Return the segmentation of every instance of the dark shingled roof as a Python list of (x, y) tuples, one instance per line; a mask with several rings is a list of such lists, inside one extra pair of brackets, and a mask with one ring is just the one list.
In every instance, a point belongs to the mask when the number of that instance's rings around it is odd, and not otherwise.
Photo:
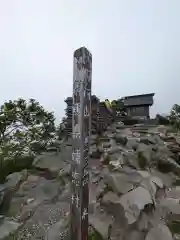
[(135, 95), (131, 96), (126, 96), (123, 98), (124, 106), (128, 107), (135, 106), (152, 106), (153, 104), (153, 96), (155, 95), (154, 93), (150, 93), (148, 94)]
[(134, 95), (122, 97), (125, 99), (129, 98), (133, 98), (146, 97), (152, 97), (156, 94), (154, 93), (147, 93), (149, 94), (144, 94)]

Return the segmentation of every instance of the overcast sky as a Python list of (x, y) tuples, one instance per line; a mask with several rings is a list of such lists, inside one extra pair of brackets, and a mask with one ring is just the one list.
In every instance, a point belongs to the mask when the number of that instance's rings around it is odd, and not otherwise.
[(22, 97), (26, 99), (35, 98), (49, 110), (54, 111), (57, 119), (63, 118), (65, 108), (64, 99), (72, 94), (73, 56), (73, 51), (82, 46), (86, 46), (91, 51), (93, 59), (93, 71), (92, 82), (93, 93), (102, 99), (114, 99), (124, 96), (151, 92), (155, 93), (155, 103), (151, 111), (153, 115), (158, 112), (166, 114), (174, 103), (180, 103), (180, 0), (56, 0), (0, 0), (0, 105), (6, 100)]

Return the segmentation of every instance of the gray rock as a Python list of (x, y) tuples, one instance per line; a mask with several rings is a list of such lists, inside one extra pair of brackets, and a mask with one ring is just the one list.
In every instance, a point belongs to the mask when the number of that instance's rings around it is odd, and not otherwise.
[(148, 171), (140, 170), (138, 170), (137, 173), (138, 173), (144, 178), (150, 177), (151, 175)]
[(4, 219), (1, 225), (0, 226), (0, 239), (2, 240), (6, 237), (11, 236), (9, 235), (13, 234), (20, 228), (21, 224), (17, 222), (10, 220)]
[(135, 169), (139, 169), (138, 158), (136, 152), (135, 153), (132, 149), (132, 151), (126, 150), (123, 154), (123, 155), (125, 159), (126, 164), (129, 166), (133, 167)]
[(124, 208), (125, 213), (126, 211), (126, 216), (128, 220), (129, 224), (131, 224), (137, 220), (142, 209), (143, 210), (146, 204), (153, 204), (152, 198), (151, 195), (148, 190), (142, 187), (139, 187), (127, 193), (120, 197), (120, 202)]
[(180, 234), (174, 234), (173, 236), (174, 240), (180, 240)]
[(121, 121), (116, 122), (116, 126), (115, 124), (116, 128), (117, 129), (122, 129), (124, 127), (124, 123)]
[(60, 169), (62, 169), (64, 167), (64, 163), (61, 157), (61, 153), (56, 153), (52, 152), (54, 153), (47, 153), (39, 156), (35, 158), (34, 163), (33, 161), (33, 166), (39, 169), (45, 170), (49, 170), (52, 173), (58, 174)]
[(123, 147), (118, 146), (115, 144), (113, 144), (109, 150), (109, 153), (110, 155), (116, 153), (121, 153), (123, 149), (121, 148)]
[(160, 224), (150, 230), (147, 235), (145, 239), (146, 240), (173, 240), (172, 234), (171, 233), (168, 227), (164, 225)]
[(121, 134), (118, 133), (114, 135), (114, 137), (117, 143), (118, 143), (125, 146), (127, 142), (127, 137)]
[(96, 144), (97, 138), (98, 140), (98, 135), (94, 134), (92, 135), (91, 136), (90, 141), (90, 145)]
[(61, 219), (53, 225), (52, 226), (48, 231), (47, 234), (47, 239), (56, 240), (58, 240), (62, 238), (62, 239), (66, 240), (66, 239), (68, 240), (69, 238), (69, 231), (68, 224), (68, 220), (69, 219), (63, 218)]
[(102, 204), (105, 208), (107, 213), (113, 216), (116, 220), (121, 222), (121, 226), (122, 228), (126, 228), (128, 223), (128, 220), (125, 212), (124, 207), (120, 201), (120, 199), (117, 195), (112, 192), (109, 192), (104, 195), (102, 200)]
[(177, 186), (173, 187), (169, 192), (168, 190), (167, 197), (178, 199), (180, 199), (180, 186)]
[(126, 193), (134, 188), (134, 186), (132, 182), (129, 180), (131, 180), (128, 175), (123, 174), (119, 175), (121, 174), (111, 174), (106, 177), (105, 181), (108, 185), (115, 193), (122, 194)]
[(70, 137), (66, 140), (65, 144), (68, 146), (72, 146), (72, 138)]
[(150, 179), (150, 181), (156, 184), (157, 187), (158, 185), (158, 188), (163, 188), (164, 186), (163, 182), (159, 177), (155, 176), (151, 176)]
[(109, 165), (110, 160), (108, 152), (104, 152), (101, 156), (100, 158), (100, 162), (104, 165)]
[(101, 146), (103, 147), (101, 148), (106, 148), (110, 149), (111, 147), (111, 143), (109, 142), (102, 142)]
[(147, 145), (143, 143), (141, 143), (138, 145), (137, 152), (138, 154), (142, 154), (141, 155), (145, 160), (148, 164), (151, 160), (152, 154), (152, 147)]
[(151, 215), (147, 213), (143, 212), (142, 211), (136, 223), (136, 230), (138, 230), (140, 232), (146, 232), (150, 230), (150, 229), (153, 225), (151, 224), (152, 212)]
[(160, 178), (153, 176), (148, 177), (144, 178), (140, 185), (141, 186), (142, 186), (147, 189), (150, 193), (152, 197), (153, 200), (155, 201), (156, 194), (158, 189), (163, 189), (164, 186), (163, 183)]
[(170, 151), (166, 145), (160, 146), (162, 145), (158, 145), (157, 154), (157, 159), (159, 155), (159, 157), (164, 156), (169, 157), (173, 157), (173, 153)]
[(175, 177), (170, 174), (165, 174), (160, 172), (155, 169), (154, 168), (151, 172), (151, 175), (156, 177), (160, 178), (164, 185), (164, 186), (168, 188), (172, 186), (173, 182), (175, 182)]
[(160, 137), (159, 135), (153, 135), (154, 140), (155, 140), (157, 145), (160, 146), (164, 146), (164, 142)]
[(145, 234), (142, 232), (135, 230), (130, 230), (132, 231), (127, 231), (123, 239), (124, 240), (144, 240)]
[(157, 187), (155, 183), (151, 181), (151, 178), (146, 178), (141, 182), (140, 186), (141, 186), (147, 189), (151, 195), (153, 200), (155, 199), (155, 195), (157, 190)]
[(101, 180), (97, 186), (96, 191), (96, 198), (98, 199), (102, 197), (103, 197), (104, 193), (105, 195), (106, 183), (105, 185), (104, 181)]
[(107, 239), (109, 239), (110, 232), (110, 228), (112, 223), (113, 222), (111, 217), (106, 215), (101, 214), (103, 215), (97, 214), (99, 215), (89, 215), (89, 224), (96, 232), (100, 234), (102, 238), (106, 240)]
[(108, 136), (113, 136), (111, 135), (117, 132), (116, 126), (112, 124), (113, 125), (111, 125), (107, 127), (107, 131), (106, 132)]
[(124, 152), (119, 152), (118, 154), (117, 152), (112, 154), (110, 156), (109, 154), (110, 160), (110, 164), (115, 165), (113, 166), (120, 165), (121, 166), (126, 164), (126, 159), (123, 153)]
[(8, 188), (6, 189), (12, 190), (16, 189), (20, 183), (21, 183), (26, 179), (28, 174), (27, 170), (24, 170), (20, 172), (15, 172), (7, 176), (6, 179), (5, 186)]
[(128, 149), (137, 149), (138, 143), (139, 141), (140, 140), (135, 137), (128, 137), (128, 140), (126, 145)]
[[(47, 235), (54, 237), (54, 239), (57, 239), (57, 233), (58, 229), (62, 231), (60, 232), (65, 235), (65, 230), (68, 222), (69, 210), (69, 206), (68, 202), (64, 203), (65, 202), (60, 202), (54, 203), (50, 202), (52, 203), (44, 203), (38, 206), (36, 210), (32, 216), (28, 219), (27, 219), (25, 223), (18, 233), (18, 239), (22, 240), (27, 239), (46, 239)], [(66, 220), (62, 219), (67, 219), (67, 222)], [(54, 230), (54, 234), (53, 236), (53, 232)]]
[[(89, 171), (90, 175), (89, 192), (89, 223), (105, 240), (111, 235), (111, 240), (132, 240), (130, 239), (147, 240), (156, 239), (154, 232), (161, 232), (156, 227), (161, 225), (162, 217), (166, 220), (170, 217), (170, 212), (173, 219), (179, 219), (180, 211), (179, 198), (180, 194), (178, 186), (172, 188), (172, 184), (179, 178), (172, 173), (164, 174), (157, 170), (156, 166), (159, 161), (169, 162), (176, 170), (180, 166), (174, 159), (179, 159), (178, 146), (173, 146), (172, 142), (176, 145), (179, 140), (170, 135), (170, 137), (158, 135), (157, 129), (150, 131), (148, 126), (130, 127), (122, 126), (118, 127), (113, 123), (102, 137), (96, 136), (91, 136), (91, 157), (89, 161)], [(72, 139), (69, 137), (69, 143), (63, 142), (60, 147), (60, 152), (52, 152), (46, 153), (38, 157), (34, 160), (33, 165), (37, 168), (46, 171), (41, 171), (42, 174), (52, 173), (58, 178), (53, 180), (48, 180), (41, 176), (33, 175), (22, 175), (22, 173), (15, 173), (8, 176), (6, 184), (0, 187), (0, 204), (2, 203), (7, 187), (15, 190), (10, 207), (7, 214), (19, 223), (23, 223), (23, 227), (17, 233), (17, 239), (21, 240), (26, 239), (36, 239), (45, 237), (54, 240), (59, 239), (60, 235), (66, 239), (67, 231), (66, 224), (69, 218), (70, 205), (69, 204), (71, 195), (70, 190), (70, 182), (68, 176), (70, 176), (72, 145)], [(148, 165), (142, 168), (139, 164), (139, 153)], [(61, 184), (58, 177), (62, 177), (66, 180), (64, 184)], [(108, 149), (108, 153), (104, 151), (103, 148)], [(169, 192), (164, 188), (171, 188)]]
[(62, 186), (61, 186), (59, 181), (55, 180), (47, 180), (42, 177), (37, 176), (33, 175), (29, 175), (27, 179), (20, 187), (12, 199), (8, 212), (8, 215), (14, 217), (20, 221), (25, 221), (23, 220), (29, 218), (29, 214), (30, 215), (36, 211), (37, 206), (38, 206), (44, 202), (50, 201), (54, 201), (55, 198), (56, 200), (63, 190)]
[(169, 213), (173, 214), (174, 218), (177, 217), (179, 218), (180, 214), (180, 208), (179, 199), (169, 198), (164, 198), (166, 199), (161, 199), (160, 204), (160, 206), (166, 208), (167, 212), (168, 213)]
[(63, 167), (65, 168), (60, 169), (58, 176), (61, 177), (67, 177), (65, 176), (70, 175), (71, 171), (71, 166), (72, 165), (68, 164)]
[(148, 145), (151, 144), (156, 144), (156, 140), (153, 136), (149, 136), (145, 135), (147, 136), (140, 137), (140, 142)]

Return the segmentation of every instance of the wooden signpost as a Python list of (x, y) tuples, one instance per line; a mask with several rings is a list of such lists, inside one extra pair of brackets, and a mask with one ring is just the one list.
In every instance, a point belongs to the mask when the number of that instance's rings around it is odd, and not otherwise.
[(88, 168), (89, 152), (89, 148), (91, 129), (91, 88), (92, 66), (92, 55), (84, 46), (74, 52), (74, 59), (73, 82), (73, 102), (72, 109), (73, 107), (72, 122), (72, 162), (71, 167), (72, 179), (72, 183), (71, 210), (71, 219), (70, 240), (88, 240), (88, 215), (89, 193), (89, 175)]

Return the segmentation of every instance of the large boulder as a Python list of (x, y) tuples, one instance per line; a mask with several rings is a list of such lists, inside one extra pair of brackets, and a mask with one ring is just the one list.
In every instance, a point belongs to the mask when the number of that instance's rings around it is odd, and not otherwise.
[(0, 240), (3, 240), (11, 235), (19, 229), (21, 225), (20, 223), (10, 220), (6, 219), (4, 219), (2, 223), (0, 225)]
[(128, 140), (126, 145), (128, 149), (132, 149), (136, 150), (138, 146), (139, 142), (139, 139), (135, 137), (128, 137)]
[(113, 222), (111, 217), (107, 215), (103, 214), (100, 214), (92, 215), (90, 213), (89, 218), (89, 224), (93, 229), (96, 232), (100, 235), (103, 240), (109, 239), (110, 234), (110, 230), (112, 223)]
[(153, 204), (153, 201), (151, 195), (148, 190), (140, 186), (140, 187), (137, 188), (121, 196), (120, 201), (121, 204), (124, 208), (125, 213), (126, 211), (126, 216), (128, 220), (128, 223), (131, 224), (137, 220), (140, 214), (141, 210), (143, 210), (145, 206), (149, 204)]
[(140, 167), (144, 169), (145, 168), (149, 165), (152, 159), (152, 147), (149, 145), (143, 144), (145, 143), (140, 143), (137, 148), (138, 162)]
[(114, 174), (107, 175), (105, 179), (105, 182), (115, 193), (120, 194), (124, 194), (128, 192), (133, 189), (135, 184), (140, 183), (142, 179), (140, 175), (138, 174), (133, 173), (129, 174), (125, 174), (113, 173)]
[(43, 170), (47, 170), (52, 173), (54, 174), (58, 174), (61, 169), (65, 166), (65, 162), (63, 161), (61, 153), (57, 152), (48, 152), (50, 153), (45, 153), (35, 158), (33, 162), (33, 166), (39, 169)]
[(101, 201), (102, 207), (103, 205), (106, 210), (106, 212), (114, 217), (117, 221), (121, 221), (121, 224), (123, 228), (126, 228), (128, 224), (128, 219), (126, 215), (125, 214), (125, 210), (121, 202), (120, 203), (120, 199), (115, 193), (111, 192), (107, 192), (103, 197)]
[(20, 172), (15, 172), (7, 176), (6, 179), (5, 186), (6, 186), (8, 190), (16, 190), (19, 186), (27, 177), (28, 173), (26, 169)]
[(171, 233), (168, 227), (164, 225), (161, 224), (157, 225), (158, 226), (152, 228), (148, 233), (145, 240), (173, 240), (172, 234)]

